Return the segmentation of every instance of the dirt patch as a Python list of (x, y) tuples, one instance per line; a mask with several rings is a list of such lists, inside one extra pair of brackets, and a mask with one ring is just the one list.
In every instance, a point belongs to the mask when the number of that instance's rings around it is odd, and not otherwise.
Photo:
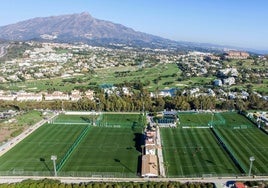
[(14, 130), (11, 129), (6, 127), (1, 127), (0, 130), (0, 143), (1, 143), (8, 140), (11, 136), (11, 135)]
[(11, 124), (7, 125), (7, 124), (0, 123), (0, 144), (9, 140), (18, 135), (28, 128), (28, 126), (23, 126), (25, 127), (19, 126), (15, 126), (17, 125)]

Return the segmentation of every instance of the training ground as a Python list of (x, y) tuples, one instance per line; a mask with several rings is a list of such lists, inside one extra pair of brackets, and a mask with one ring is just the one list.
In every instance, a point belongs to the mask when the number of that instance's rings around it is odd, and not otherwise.
[(54, 175), (54, 170), (51, 155), (57, 155), (56, 165), (57, 171), (59, 176), (77, 176), (100, 177), (137, 177), (139, 172), (139, 164), (140, 148), (142, 137), (143, 117), (139, 114), (102, 114), (80, 115), (67, 115), (61, 114), (42, 126), (6, 153), (0, 159), (0, 175), (33, 175), (50, 176)]
[(179, 121), (178, 127), (169, 129), (165, 128), (161, 128), (161, 134), (164, 158), (167, 174), (171, 177), (191, 177), (195, 176), (200, 177), (208, 177), (215, 176), (219, 177), (226, 176), (243, 176), (248, 175), (250, 166), (250, 157), (254, 156), (255, 160), (253, 163), (251, 174), (258, 175), (268, 175), (268, 170), (267, 166), (268, 162), (268, 135), (260, 130), (260, 129), (245, 117), (235, 112), (227, 112), (223, 113), (178, 113)]
[[(56, 166), (58, 176), (67, 176), (106, 177), (138, 177), (140, 172), (140, 166), (141, 146), (144, 138), (142, 133), (145, 123), (145, 117), (140, 114), (116, 113), (93, 113), (86, 115), (69, 115), (61, 114), (47, 123), (43, 125), (19, 143), (9, 151), (0, 157), (0, 175), (19, 176), (54, 176), (54, 170), (53, 163), (51, 159), (51, 155), (57, 155)], [(255, 160), (252, 166), (252, 175), (268, 175), (268, 135), (263, 132), (245, 117), (234, 112), (226, 112), (224, 113), (178, 113), (179, 122), (176, 128), (161, 128), (161, 141), (164, 158), (164, 166), (168, 177), (208, 177), (215, 176), (219, 177), (226, 176), (244, 176), (248, 175), (250, 163), (249, 158), (254, 155)]]

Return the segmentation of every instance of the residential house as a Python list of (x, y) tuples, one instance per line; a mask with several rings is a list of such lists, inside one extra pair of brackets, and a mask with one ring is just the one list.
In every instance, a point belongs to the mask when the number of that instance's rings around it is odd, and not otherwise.
[(0, 94), (0, 100), (9, 101), (14, 101), (16, 97), (15, 95), (12, 95)]
[(94, 91), (92, 90), (86, 90), (88, 91), (84, 91), (86, 92), (84, 93), (86, 98), (91, 99), (89, 100), (94, 100)]
[(81, 94), (79, 90), (74, 90), (71, 92), (70, 99), (72, 101), (77, 101), (82, 98)]
[(223, 79), (223, 83), (226, 85), (234, 85), (235, 83), (235, 78), (233, 77), (229, 77), (225, 79)]
[(246, 59), (250, 56), (249, 53), (240, 51), (235, 51), (231, 50), (233, 51), (229, 51), (225, 54), (225, 58), (230, 59)]

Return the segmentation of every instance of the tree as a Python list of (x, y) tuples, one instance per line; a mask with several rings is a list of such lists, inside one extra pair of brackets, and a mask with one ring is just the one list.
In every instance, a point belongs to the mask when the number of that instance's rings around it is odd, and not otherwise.
[(249, 103), (250, 101), (249, 105), (250, 109), (254, 109), (257, 110), (262, 109), (262, 99), (258, 96), (255, 94), (250, 94), (249, 99)]
[(246, 102), (240, 99), (238, 99), (238, 101), (237, 99), (235, 103), (236, 105), (236, 109), (239, 111), (246, 111), (248, 108)]

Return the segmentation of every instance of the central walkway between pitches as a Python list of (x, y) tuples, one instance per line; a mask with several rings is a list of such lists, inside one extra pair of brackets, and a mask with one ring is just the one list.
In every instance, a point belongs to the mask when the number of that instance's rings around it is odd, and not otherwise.
[(147, 121), (150, 125), (151, 127), (156, 126), (156, 138), (155, 138), (157, 149), (157, 153), (159, 169), (159, 175), (162, 177), (166, 177), (165, 169), (164, 167), (164, 163), (162, 147), (160, 132), (160, 130), (158, 126), (157, 126), (155, 122), (151, 121), (153, 120), (148, 116), (146, 116)]
[(157, 129), (156, 134), (157, 132), (156, 141), (157, 146), (160, 146), (157, 149), (157, 153), (159, 161), (159, 166), (160, 176), (165, 177), (166, 177), (164, 166), (164, 162), (163, 158), (162, 147), (160, 134), (160, 130), (158, 126), (157, 125)]

